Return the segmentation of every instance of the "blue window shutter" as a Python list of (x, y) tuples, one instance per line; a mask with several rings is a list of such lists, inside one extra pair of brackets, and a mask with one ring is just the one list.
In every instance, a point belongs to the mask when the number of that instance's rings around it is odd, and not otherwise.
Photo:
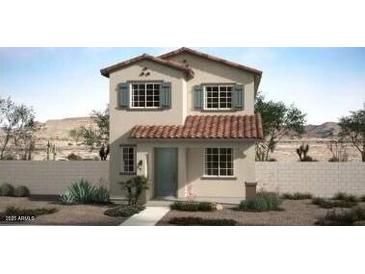
[(130, 98), (129, 93), (129, 86), (131, 86), (127, 83), (121, 83), (119, 84), (118, 95), (118, 106), (124, 108), (129, 108), (129, 104)]
[(171, 108), (171, 82), (163, 82), (161, 86), (160, 99), (160, 106), (163, 108)]
[(242, 110), (244, 109), (244, 86), (242, 85), (237, 84), (234, 89), (232, 98), (233, 104), (232, 104), (235, 109)]
[(196, 85), (194, 88), (194, 105), (195, 109), (203, 109), (204, 105), (204, 90), (202, 85)]

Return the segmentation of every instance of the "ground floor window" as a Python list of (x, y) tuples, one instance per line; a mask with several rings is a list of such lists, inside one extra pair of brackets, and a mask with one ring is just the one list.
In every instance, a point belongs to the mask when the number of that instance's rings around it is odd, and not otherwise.
[(136, 171), (136, 148), (133, 146), (122, 146), (121, 149), (121, 155), (122, 159), (121, 164), (121, 172), (124, 174), (134, 174)]
[(233, 176), (234, 174), (233, 163), (233, 149), (231, 148), (206, 148), (205, 153), (205, 175), (210, 176)]

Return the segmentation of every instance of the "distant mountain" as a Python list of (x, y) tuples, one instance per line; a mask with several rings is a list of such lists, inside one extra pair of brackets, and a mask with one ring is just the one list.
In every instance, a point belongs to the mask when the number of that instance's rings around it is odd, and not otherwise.
[(309, 125), (305, 126), (305, 133), (302, 137), (310, 139), (315, 138), (331, 138), (331, 137), (336, 135), (340, 132), (340, 128), (338, 124), (335, 122), (327, 122), (320, 125)]
[[(37, 134), (39, 138), (46, 139), (69, 139), (69, 131), (75, 128), (79, 128), (81, 126), (88, 126), (94, 124), (89, 117), (75, 117), (71, 118), (59, 119), (52, 120), (48, 120), (44, 123), (40, 123), (41, 129)], [(326, 122), (320, 125), (305, 125), (305, 132), (302, 136), (302, 138), (307, 139), (325, 139), (330, 138), (335, 135), (341, 130), (337, 123), (333, 122)], [(299, 139), (295, 138), (294, 134), (289, 134), (286, 138), (293, 139)]]

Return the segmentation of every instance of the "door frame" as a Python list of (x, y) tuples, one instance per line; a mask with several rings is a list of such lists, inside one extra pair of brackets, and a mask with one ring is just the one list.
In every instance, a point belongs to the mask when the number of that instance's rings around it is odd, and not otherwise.
[[(179, 181), (178, 183), (179, 177), (179, 171), (178, 154), (179, 152), (177, 147), (154, 147), (153, 153), (154, 153), (153, 161), (154, 171), (154, 182), (153, 191), (154, 189), (153, 197), (156, 198), (163, 198), (164, 196), (159, 196), (158, 191), (158, 187), (157, 174), (158, 176), (157, 169), (157, 150), (162, 149), (172, 149), (175, 151), (176, 165), (176, 173), (175, 188), (175, 192), (173, 195), (173, 197), (177, 198), (178, 196), (178, 189)], [(170, 196), (165, 196), (167, 197), (169, 197)]]

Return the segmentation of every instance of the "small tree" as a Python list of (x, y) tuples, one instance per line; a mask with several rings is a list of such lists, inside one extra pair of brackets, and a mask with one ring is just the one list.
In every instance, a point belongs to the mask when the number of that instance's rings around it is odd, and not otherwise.
[(124, 182), (121, 182), (121, 188), (123, 192), (126, 192), (128, 201), (128, 205), (132, 205), (133, 206), (137, 205), (138, 202), (140, 197), (143, 192), (143, 191), (148, 189), (148, 181), (146, 177), (142, 176), (136, 176)]
[(76, 128), (69, 131), (69, 135), (77, 144), (79, 141), (81, 137), (82, 139), (82, 133), (80, 129), (78, 128)]
[(83, 140), (83, 144), (84, 144), (90, 147), (90, 150), (94, 150), (96, 148), (100, 148), (102, 145), (107, 146), (109, 142), (109, 120), (110, 116), (109, 111), (109, 107), (103, 112), (93, 111), (91, 114), (91, 118), (93, 122), (94, 122), (96, 126), (91, 126), (87, 127), (83, 126), (79, 129), (81, 137)]
[(351, 111), (351, 115), (340, 118), (339, 125), (341, 129), (340, 136), (347, 140), (360, 152), (362, 161), (365, 162), (365, 106), (364, 109), (356, 111)]
[(4, 153), (13, 135), (15, 126), (18, 122), (18, 118), (15, 113), (15, 108), (16, 108), (15, 104), (11, 99), (11, 98), (4, 99), (0, 98), (0, 127), (2, 131), (2, 133), (0, 136), (0, 160), (4, 159)]
[(2, 99), (0, 97), (0, 126), (2, 133), (0, 136), (0, 142), (1, 146), (0, 153), (0, 159), (4, 159), (4, 154), (7, 148), (11, 141), (13, 141), (14, 145), (22, 151), (22, 155), (21, 158), (25, 160), (31, 158), (31, 153), (34, 149), (35, 140), (34, 139), (34, 135), (37, 129), (35, 121), (35, 114), (32, 108), (24, 105), (17, 105), (10, 99), (12, 98)]
[(299, 135), (304, 132), (305, 117), (306, 115), (293, 105), (287, 106), (282, 102), (266, 101), (264, 96), (262, 94), (258, 94), (255, 105), (255, 112), (261, 113), (264, 138), (256, 144), (256, 160), (261, 161), (266, 161), (270, 160), (270, 154), (274, 151), (277, 144), (286, 133), (293, 132)]
[(331, 152), (332, 156), (329, 160), (329, 162), (346, 162), (348, 159), (348, 155), (346, 150), (346, 144), (342, 138), (334, 138), (327, 143), (327, 147), (330, 152)]
[(35, 114), (32, 108), (30, 108), (24, 105), (19, 105), (21, 106), (17, 106), (15, 111), (18, 118), (18, 122), (14, 131), (13, 137), (15, 146), (21, 150), (21, 160), (31, 160), (31, 156), (32, 152), (35, 148), (35, 134), (38, 128), (35, 122)]

